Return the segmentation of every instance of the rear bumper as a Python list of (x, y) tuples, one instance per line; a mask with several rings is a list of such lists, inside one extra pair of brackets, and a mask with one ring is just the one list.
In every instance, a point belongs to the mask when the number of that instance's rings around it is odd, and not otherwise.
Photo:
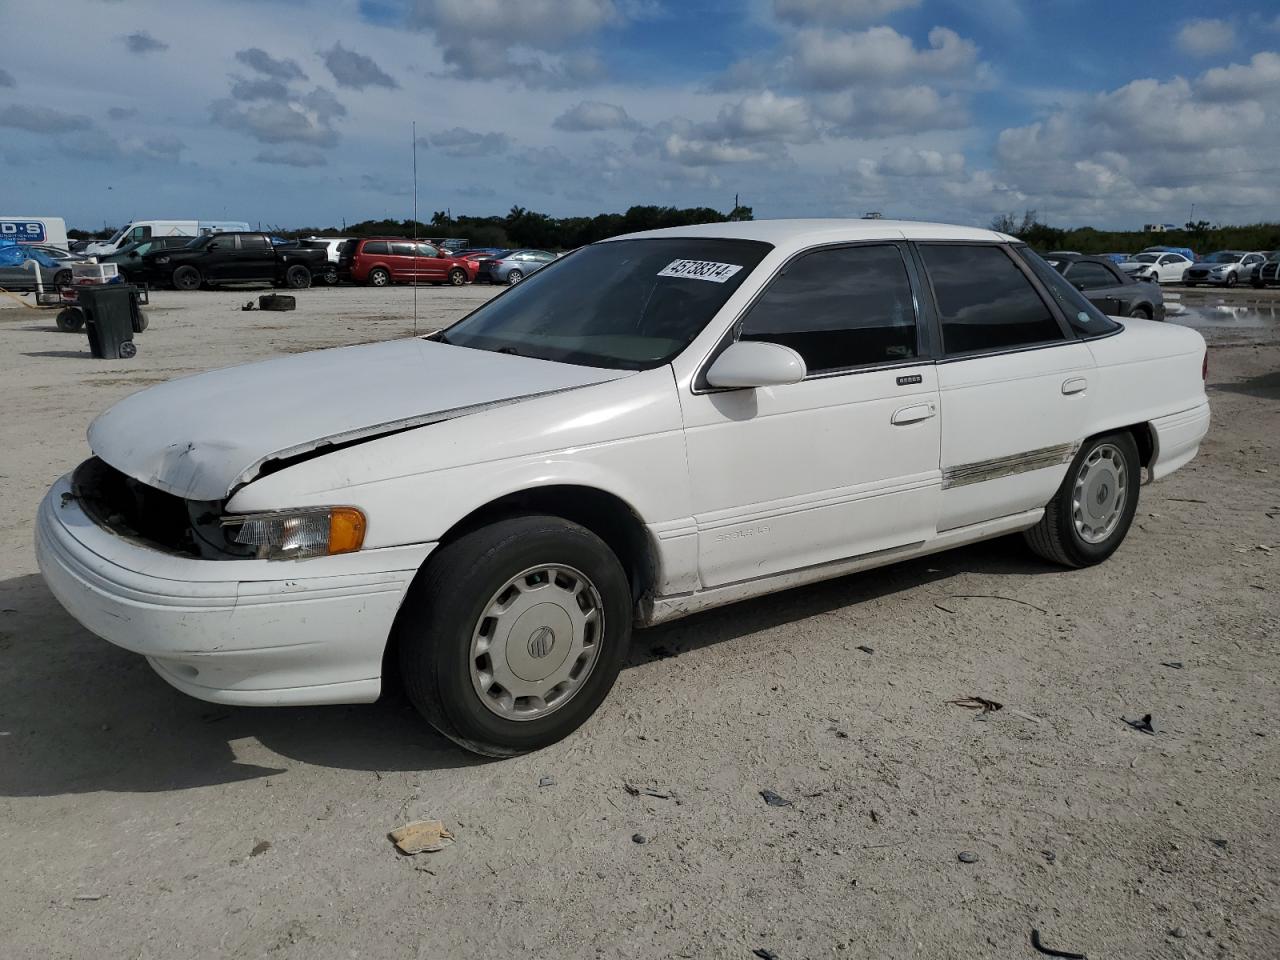
[(396, 613), (415, 573), (434, 545), (428, 544), (368, 551), (307, 561), (213, 561), (174, 556), (118, 536), (94, 524), (74, 500), (62, 500), (71, 488), (66, 476), (56, 483), (40, 506), (36, 530), (36, 554), (42, 574), (58, 601), (87, 629), (117, 646), (143, 655), (166, 681), (192, 696), (220, 703), (250, 705), (288, 705), (369, 702), (380, 696), (382, 656)]
[(1201, 442), (1207, 433), (1211, 417), (1209, 404), (1207, 400), (1194, 408), (1152, 421), (1156, 442), (1149, 474), (1152, 481), (1162, 479), (1189, 462), (1197, 453)]

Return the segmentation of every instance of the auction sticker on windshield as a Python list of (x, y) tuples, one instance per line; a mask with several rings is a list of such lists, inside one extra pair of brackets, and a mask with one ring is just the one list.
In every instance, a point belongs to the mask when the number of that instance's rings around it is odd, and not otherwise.
[(725, 282), (742, 269), (741, 265), (703, 261), (677, 259), (656, 274), (661, 277), (691, 278), (720, 283)]

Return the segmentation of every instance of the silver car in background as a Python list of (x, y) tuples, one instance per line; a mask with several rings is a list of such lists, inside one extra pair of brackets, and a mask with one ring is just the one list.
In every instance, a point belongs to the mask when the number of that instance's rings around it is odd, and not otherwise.
[(501, 258), (481, 260), (475, 282), (499, 283), (513, 285), (557, 258), (555, 254), (540, 250), (530, 249), (518, 249), (507, 252)]
[(1262, 252), (1249, 252), (1234, 250), (1221, 250), (1208, 255), (1190, 266), (1183, 275), (1183, 282), (1188, 286), (1195, 286), (1201, 283), (1231, 287), (1250, 278), (1256, 266), (1262, 265), (1266, 258), (1266, 254)]

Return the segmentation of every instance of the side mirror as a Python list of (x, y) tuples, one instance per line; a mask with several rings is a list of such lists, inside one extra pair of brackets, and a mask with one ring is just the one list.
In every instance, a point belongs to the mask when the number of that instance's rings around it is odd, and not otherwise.
[(710, 386), (718, 388), (754, 388), (792, 384), (803, 380), (807, 373), (803, 358), (794, 349), (774, 343), (751, 341), (737, 341), (723, 351), (707, 372), (706, 379)]

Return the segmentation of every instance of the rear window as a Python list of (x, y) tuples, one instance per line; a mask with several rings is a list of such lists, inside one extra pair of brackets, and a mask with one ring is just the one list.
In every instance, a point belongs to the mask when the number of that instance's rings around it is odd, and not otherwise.
[(390, 252), (390, 243), (383, 241), (368, 241), (363, 245), (362, 252), (369, 255), (388, 255)]
[(993, 245), (921, 244), (919, 248), (927, 269), (941, 318), (945, 353), (950, 355), (974, 352), (1010, 349), (1065, 339), (1057, 320), (1026, 277), (1002, 247)]
[(1028, 247), (1018, 246), (1015, 250), (1049, 292), (1075, 332), (1082, 337), (1090, 337), (1108, 334), (1121, 328), (1119, 324), (1109, 318), (1086, 298), (1047, 262)]

